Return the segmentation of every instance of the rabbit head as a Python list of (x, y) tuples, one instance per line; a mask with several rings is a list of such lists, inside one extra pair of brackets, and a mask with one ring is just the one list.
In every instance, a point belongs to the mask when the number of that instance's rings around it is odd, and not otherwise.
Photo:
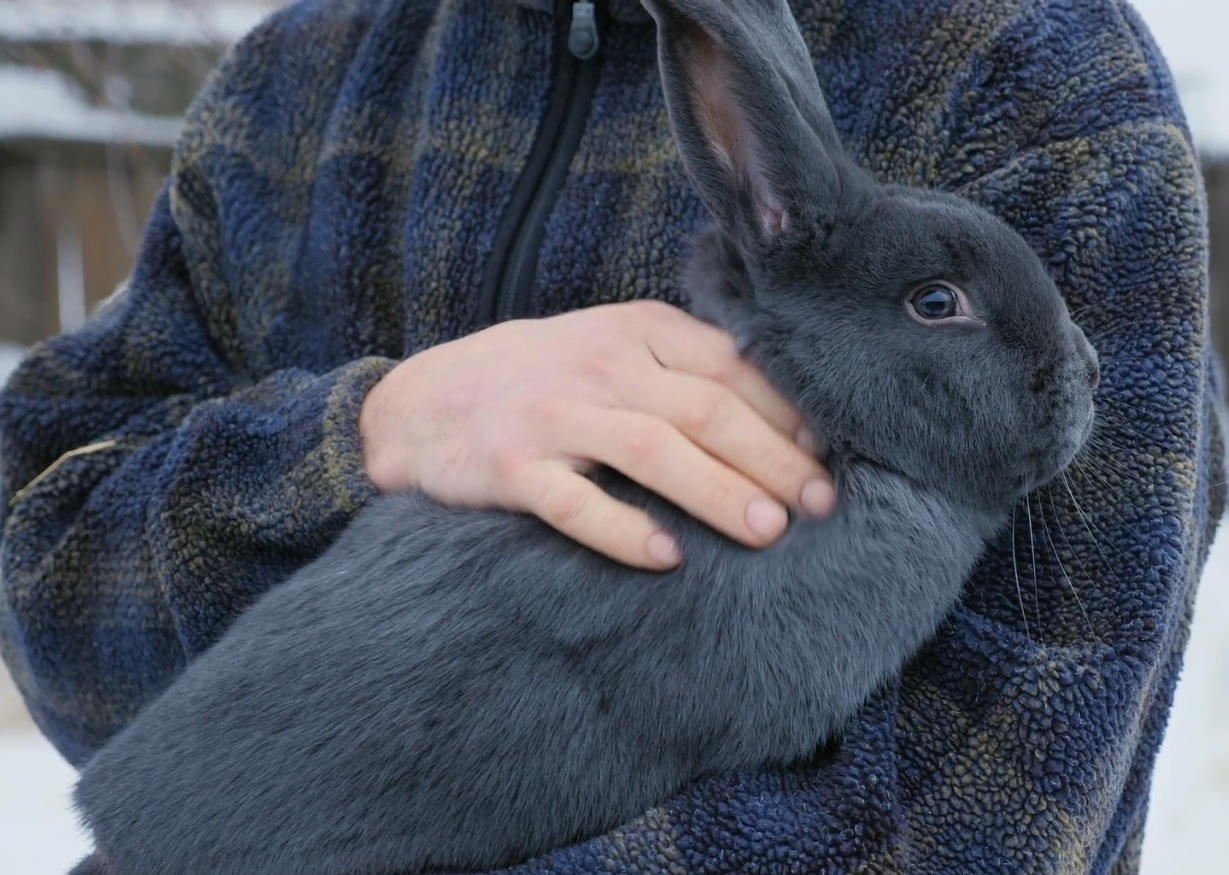
[(854, 457), (892, 469), (920, 486), (988, 507), (1002, 507), (1051, 478), (1073, 458), (1090, 431), (1099, 372), (1096, 356), (1036, 254), (1015, 231), (986, 211), (952, 194), (878, 183), (845, 153), (826, 106), (810, 55), (785, 0), (644, 0), (657, 23), (659, 63), (669, 117), (684, 167), (717, 224), (699, 237), (686, 280), (694, 312), (732, 331), (747, 354), (791, 398), (837, 459)]

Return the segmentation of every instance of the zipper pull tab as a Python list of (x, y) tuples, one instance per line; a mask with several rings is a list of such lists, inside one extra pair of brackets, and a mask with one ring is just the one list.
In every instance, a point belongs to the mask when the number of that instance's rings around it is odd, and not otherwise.
[(568, 39), (568, 48), (575, 57), (581, 60), (588, 60), (596, 54), (600, 45), (598, 29), (593, 2), (574, 2), (572, 6), (572, 18)]

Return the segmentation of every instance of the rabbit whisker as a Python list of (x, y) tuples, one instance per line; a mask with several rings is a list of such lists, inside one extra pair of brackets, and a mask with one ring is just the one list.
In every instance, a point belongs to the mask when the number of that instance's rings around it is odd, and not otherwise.
[[(1065, 565), (1049, 531), (1049, 527), (1045, 526), (1043, 530), (1058, 561), (1059, 568), (1076, 603), (1091, 636), (1097, 643), (1101, 643), (1083, 603), (1074, 584), (1066, 570)], [(1086, 568), (1080, 559), (1078, 550), (1073, 550), (1062, 523), (1061, 517), (1054, 503), (1053, 492), (1048, 495), (1054, 519), (1066, 544), (1067, 552), (1080, 567), (1082, 573), (1086, 576)]]
[(1154, 408), (1138, 404), (1120, 397), (1110, 396), (1098, 400), (1097, 409), (1098, 419), (1108, 417), (1113, 420), (1130, 423), (1130, 419), (1125, 419), (1123, 415), (1126, 411), (1131, 411), (1148, 420), (1156, 420), (1160, 412)]
[(1012, 511), (1011, 532), (1011, 550), (1013, 573), (1020, 611), (1025, 630), (1026, 637), (1031, 638), (1022, 592), (1017, 561), (1016, 537), (1017, 517), (1017, 509), (1013, 507)]
[[(1102, 542), (1113, 543), (1091, 520), (1090, 516), (1085, 513), (1076, 496), (1066, 472), (1061, 472), (1060, 477), (1070, 499), (1072, 505), (1084, 526), (1091, 536), (1094, 545), (1104, 566), (1109, 568), (1110, 564), (1102, 548)], [(1120, 558), (1126, 560), (1131, 559), (1117, 547)]]
[[(1088, 447), (1095, 452), (1082, 453), (1074, 460), (1071, 466), (1072, 471), (1086, 471), (1092, 474), (1105, 476), (1106, 472), (1115, 474), (1124, 479), (1132, 479), (1137, 476), (1137, 472), (1133, 472), (1127, 464), (1116, 458), (1116, 452), (1124, 450), (1111, 443), (1095, 437), (1090, 437)], [(1102, 485), (1109, 485), (1106, 481)]]
[(1033, 519), (1031, 505), (1031, 494), (1026, 494), (1025, 503), (1029, 535), (1030, 562), (1032, 571), (1033, 585), (1034, 609), (1040, 635), (1041, 623), (1038, 570)]

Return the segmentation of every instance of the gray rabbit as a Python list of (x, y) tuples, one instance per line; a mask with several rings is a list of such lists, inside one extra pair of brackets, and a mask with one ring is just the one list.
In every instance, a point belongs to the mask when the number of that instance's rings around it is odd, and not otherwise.
[(487, 869), (611, 830), (708, 773), (797, 760), (813, 752), (920, 648), (955, 602), (985, 543), (1006, 523), (1012, 504), (1070, 463), (1091, 430), (1098, 361), (1036, 255), (1007, 225), (956, 196), (877, 183), (842, 150), (803, 41), (784, 0), (654, 0), (662, 85), (684, 167), (718, 224), (699, 238), (686, 280), (698, 313), (732, 330), (748, 356), (793, 400), (823, 441), (838, 488), (838, 510), (828, 519), (801, 519), (769, 550), (744, 549), (612, 471), (594, 475), (612, 494), (645, 508), (677, 536), (687, 561), (667, 575), (630, 570), (579, 547), (529, 516), (441, 507), (419, 493), (385, 497), (368, 506), (323, 557), (268, 593), (84, 769), (75, 797), (98, 851), (79, 871), (125, 875), (295, 875)]

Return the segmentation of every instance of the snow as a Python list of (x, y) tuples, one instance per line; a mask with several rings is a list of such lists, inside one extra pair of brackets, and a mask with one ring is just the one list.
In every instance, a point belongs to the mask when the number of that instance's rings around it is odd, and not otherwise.
[(3, 0), (0, 4), (0, 40), (88, 39), (123, 44), (197, 45), (233, 43), (260, 22), (276, 4), (268, 0), (261, 2), (217, 2), (169, 3), (163, 0), (50, 0)]
[(73, 769), (35, 732), (23, 729), (0, 730), (0, 772), (4, 779), (0, 784), (0, 863), (8, 875), (63, 875), (90, 850), (90, 843), (78, 827), (70, 806), (69, 795), (74, 777)]
[(1229, 840), (1226, 825), (1229, 820), (1229, 526), (1222, 524), (1201, 584), (1191, 636), (1166, 735), (1155, 769), (1141, 868), (1142, 873), (1183, 873), (1187, 875), (1211, 875), (1225, 871)]
[[(168, 3), (163, 0), (93, 0), (89, 3), (49, 0), (0, 0), (0, 42), (51, 40), (92, 40), (118, 44), (196, 45), (228, 45), (240, 39), (272, 10), (274, 2)], [(94, 143), (123, 142), (154, 146), (173, 147), (182, 127), (182, 119), (154, 117), (89, 104), (65, 77), (53, 71), (29, 69), (10, 64), (0, 66), (0, 139), (45, 139)]]
[(0, 341), (0, 385), (4, 384), (11, 373), (17, 365), (19, 360), (25, 351), (22, 347), (8, 342)]
[(1226, 58), (1226, 39), (1229, 34), (1229, 4), (1221, 0), (1133, 0), (1133, 4), (1143, 18), (1162, 52), (1174, 76), (1197, 148), (1207, 153), (1229, 158), (1229, 62)]
[[(229, 46), (253, 28), (279, 4), (273, 0), (173, 3), (157, 0), (0, 0), (0, 43), (48, 40), (90, 40), (118, 44), (184, 45), (189, 46)], [(136, 114), (128, 111), (90, 105), (68, 79), (53, 71), (30, 69), (11, 64), (0, 64), (0, 140), (36, 139), (94, 143), (119, 142), (168, 147), (174, 146), (182, 127), (181, 117), (165, 118)]]
[(49, 70), (38, 70), (0, 63), (0, 140), (38, 139), (94, 143), (128, 142), (149, 146), (173, 147), (183, 126), (180, 117), (162, 118), (89, 105), (81, 93), (62, 74)]

